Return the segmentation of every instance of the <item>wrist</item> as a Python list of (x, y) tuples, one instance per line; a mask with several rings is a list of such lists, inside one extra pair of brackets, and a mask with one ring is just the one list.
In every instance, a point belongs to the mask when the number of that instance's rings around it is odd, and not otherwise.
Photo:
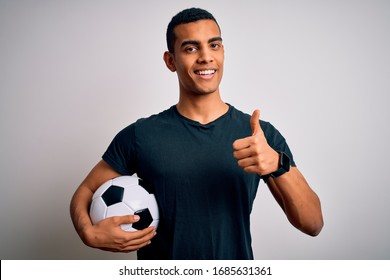
[(93, 240), (94, 238), (92, 237), (94, 228), (95, 227), (91, 224), (85, 224), (77, 230), (78, 233), (80, 237), (84, 244), (86, 244), (87, 246), (94, 247), (92, 246)]
[(277, 167), (274, 169), (275, 171), (268, 174), (264, 176), (267, 180), (269, 177), (276, 178), (284, 174), (290, 170), (290, 158), (283, 152), (277, 152), (278, 154)]

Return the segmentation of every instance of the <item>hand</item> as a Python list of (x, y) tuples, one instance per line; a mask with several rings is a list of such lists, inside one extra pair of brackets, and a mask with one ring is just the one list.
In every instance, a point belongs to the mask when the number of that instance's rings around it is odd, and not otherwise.
[(251, 173), (256, 173), (260, 175), (266, 175), (272, 173), (278, 169), (279, 154), (269, 146), (262, 130), (259, 123), (260, 115), (260, 110), (255, 110), (252, 115), (250, 119), (250, 124), (252, 131), (252, 136), (241, 139), (236, 140), (233, 144), (233, 148), (234, 150), (233, 154), (234, 158), (238, 160), (238, 165), (243, 168), (246, 172)]
[(137, 250), (151, 243), (151, 239), (156, 235), (155, 227), (151, 227), (134, 232), (128, 232), (123, 230), (120, 226), (121, 224), (125, 224), (137, 222), (139, 220), (139, 216), (133, 215), (128, 215), (126, 216), (118, 216), (105, 219), (96, 224), (89, 227), (83, 232), (85, 233), (83, 239), (88, 246), (114, 252), (129, 252)]

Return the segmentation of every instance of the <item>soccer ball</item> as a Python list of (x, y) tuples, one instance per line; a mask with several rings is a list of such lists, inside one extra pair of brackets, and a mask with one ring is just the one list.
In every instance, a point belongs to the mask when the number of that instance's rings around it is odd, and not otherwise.
[(154, 195), (147, 191), (142, 180), (135, 176), (119, 176), (106, 182), (97, 189), (93, 196), (90, 208), (90, 217), (93, 224), (95, 224), (104, 219), (112, 216), (133, 215), (137, 215), (141, 218), (138, 222), (130, 224), (122, 224), (121, 228), (126, 231), (135, 231), (144, 229), (150, 226), (158, 226), (159, 220), (159, 212), (157, 202)]

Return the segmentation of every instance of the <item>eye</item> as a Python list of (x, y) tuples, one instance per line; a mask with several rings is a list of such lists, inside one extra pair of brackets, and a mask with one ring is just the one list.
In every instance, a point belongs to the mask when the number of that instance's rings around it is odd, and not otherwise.
[(193, 46), (188, 46), (190, 47), (185, 48), (185, 51), (188, 53), (192, 53), (196, 51), (197, 51), (197, 47)]
[(221, 47), (221, 43), (214, 43), (210, 44), (211, 49), (214, 49), (215, 50), (220, 48)]

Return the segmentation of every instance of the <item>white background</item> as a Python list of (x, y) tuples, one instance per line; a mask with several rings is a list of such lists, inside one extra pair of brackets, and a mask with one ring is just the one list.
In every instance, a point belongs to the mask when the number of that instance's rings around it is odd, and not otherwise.
[(377, 0), (290, 1), (286, 0), (232, 1), (124, 1), (44, 1), (0, 0), (0, 172), (1, 178), (0, 213), (0, 259), (133, 259), (135, 254), (114, 254), (86, 247), (77, 236), (69, 217), (69, 202), (74, 191), (99, 159), (113, 137), (119, 130), (137, 119), (162, 111), (177, 102), (178, 90), (176, 75), (167, 70), (161, 57), (165, 49), (165, 29), (171, 17), (182, 9), (194, 6), (205, 8), (214, 14), (221, 26), (225, 47), (225, 73), (221, 88), (223, 100), (250, 114), (256, 107), (262, 110), (261, 118), (272, 122), (286, 137), (299, 167), (322, 201), (325, 226), (321, 234), (314, 238), (305, 235), (291, 226), (263, 183), (261, 183), (252, 216), (253, 249), (256, 259), (390, 259), (390, 224), (389, 141), (390, 57), (390, 2)]

